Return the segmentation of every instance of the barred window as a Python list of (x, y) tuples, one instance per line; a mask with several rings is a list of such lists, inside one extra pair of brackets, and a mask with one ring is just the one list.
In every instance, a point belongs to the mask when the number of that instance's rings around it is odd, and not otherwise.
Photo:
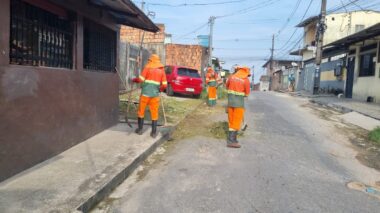
[(10, 53), (10, 64), (11, 64), (65, 68), (71, 69), (73, 65), (73, 57), (72, 53), (73, 43), (73, 28), (72, 23), (68, 18), (67, 13), (63, 10), (58, 10), (64, 12), (59, 15), (50, 12), (20, 0), (11, 0), (11, 7)]
[(84, 68), (90, 71), (99, 71), (114, 72), (116, 64), (116, 32), (112, 30), (88, 20), (84, 20), (84, 47), (83, 51), (84, 59)]

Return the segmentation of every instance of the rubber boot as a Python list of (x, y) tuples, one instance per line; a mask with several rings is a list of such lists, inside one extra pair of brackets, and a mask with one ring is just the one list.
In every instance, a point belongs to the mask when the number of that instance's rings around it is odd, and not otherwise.
[(233, 142), (227, 145), (227, 147), (232, 148), (241, 148), (241, 145), (238, 143), (237, 138), (237, 133), (239, 132), (235, 131), (232, 131), (231, 134), (231, 138)]
[(233, 135), (233, 139), (234, 143), (239, 143), (239, 141), (237, 139), (238, 131), (234, 131)]
[(228, 133), (227, 140), (227, 144), (235, 143), (234, 142), (234, 140), (232, 136), (233, 136), (232, 131), (229, 131)]
[(150, 135), (152, 138), (156, 138), (158, 134), (157, 133), (157, 121), (152, 121), (152, 130)]
[(139, 134), (137, 135), (142, 135), (143, 133), (144, 118), (138, 118), (138, 127), (135, 131), (135, 133)]

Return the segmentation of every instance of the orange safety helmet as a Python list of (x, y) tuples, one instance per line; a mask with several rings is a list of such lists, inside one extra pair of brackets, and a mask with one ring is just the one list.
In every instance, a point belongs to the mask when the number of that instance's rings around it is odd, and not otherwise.
[(152, 54), (148, 61), (147, 66), (146, 64), (146, 68), (161, 68), (165, 66), (160, 62), (160, 59), (158, 55), (154, 54)]
[(240, 71), (244, 72), (249, 78), (251, 76), (251, 72), (249, 67), (243, 66), (236, 66), (235, 69), (235, 73), (239, 71)]

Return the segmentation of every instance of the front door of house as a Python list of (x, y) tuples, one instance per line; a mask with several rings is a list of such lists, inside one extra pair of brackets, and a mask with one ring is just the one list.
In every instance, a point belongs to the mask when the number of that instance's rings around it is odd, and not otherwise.
[(348, 59), (347, 70), (347, 74), (346, 85), (345, 94), (346, 98), (352, 98), (353, 92), (354, 75), (355, 69), (355, 59), (356, 58), (352, 57)]

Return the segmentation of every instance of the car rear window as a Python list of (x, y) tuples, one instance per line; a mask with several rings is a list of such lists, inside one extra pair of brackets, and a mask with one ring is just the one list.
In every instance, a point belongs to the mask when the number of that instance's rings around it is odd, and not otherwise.
[(170, 66), (166, 66), (165, 69), (165, 73), (167, 74), (171, 74), (172, 72), (172, 67)]
[(200, 76), (197, 70), (193, 69), (183, 68), (178, 68), (178, 75), (180, 76), (184, 76), (196, 78), (200, 78)]

